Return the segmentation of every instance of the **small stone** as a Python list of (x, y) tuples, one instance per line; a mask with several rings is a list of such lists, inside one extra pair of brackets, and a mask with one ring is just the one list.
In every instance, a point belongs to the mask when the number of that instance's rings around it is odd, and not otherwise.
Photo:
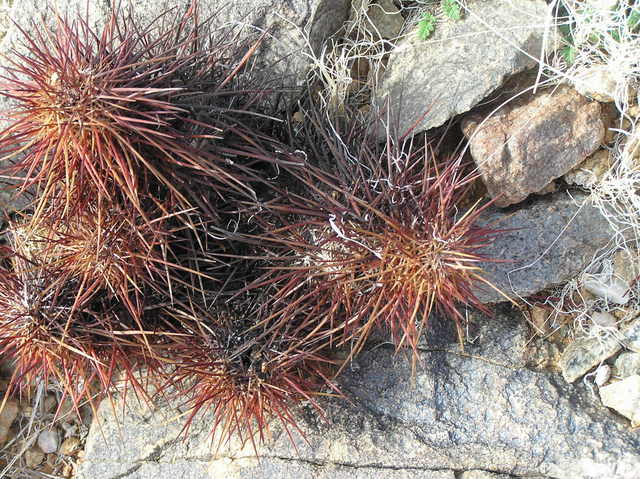
[(541, 335), (545, 335), (550, 332), (551, 329), (549, 325), (549, 312), (547, 309), (537, 306), (532, 306), (529, 311), (530, 319), (533, 326), (536, 334)]
[(11, 425), (17, 416), (19, 411), (19, 406), (17, 402), (12, 399), (8, 399), (5, 403), (3, 408), (0, 412), (0, 445), (3, 445), (7, 440), (9, 432)]
[(595, 373), (594, 382), (598, 387), (602, 387), (608, 382), (611, 377), (611, 368), (608, 364), (604, 364), (596, 369)]
[(28, 468), (33, 469), (38, 466), (43, 462), (45, 458), (45, 454), (39, 449), (34, 447), (29, 449), (25, 452), (25, 461)]
[(639, 105), (635, 105), (631, 107), (630, 107), (627, 112), (630, 116), (637, 118), (640, 118), (640, 107)]
[(40, 448), (43, 452), (47, 454), (56, 452), (58, 448), (59, 442), (59, 438), (57, 432), (54, 430), (44, 430), (38, 435), (37, 443)]
[(604, 405), (615, 410), (622, 415), (630, 419), (633, 427), (640, 424), (640, 375), (635, 374), (624, 379), (600, 388), (600, 397)]
[(382, 38), (385, 39), (392, 39), (397, 37), (400, 33), (404, 25), (404, 18), (401, 13), (392, 0), (377, 0), (370, 5), (367, 14), (370, 23), (367, 27), (371, 34), (376, 39)]
[(300, 111), (296, 111), (292, 116), (292, 120), (297, 123), (302, 123), (304, 120), (304, 114)]
[(621, 331), (623, 335), (623, 340), (625, 347), (635, 352), (640, 353), (640, 319), (636, 318), (633, 323), (632, 323)]
[(567, 382), (572, 383), (601, 363), (618, 352), (622, 347), (617, 338), (610, 336), (603, 339), (599, 338), (581, 338), (574, 341), (565, 349), (560, 360), (560, 368), (564, 378)]
[(633, 375), (640, 374), (640, 353), (632, 352), (624, 352), (619, 355), (614, 364), (615, 370), (615, 375), (621, 378), (625, 378)]
[(590, 317), (592, 322), (596, 325), (603, 328), (617, 328), (617, 323), (616, 318), (612, 314), (605, 312), (593, 312)]
[(610, 155), (608, 151), (604, 150), (598, 150), (584, 161), (564, 175), (564, 179), (566, 183), (585, 187), (590, 187), (599, 183), (607, 172), (611, 167)]
[(583, 286), (590, 292), (598, 297), (624, 306), (629, 300), (629, 284), (615, 277), (607, 277), (604, 275), (584, 274), (582, 278)]
[(615, 275), (623, 281), (630, 284), (636, 280), (640, 272), (639, 270), (640, 258), (637, 253), (627, 250), (620, 250), (615, 253), (613, 257), (613, 270)]
[(59, 450), (60, 454), (67, 455), (73, 455), (78, 449), (80, 445), (80, 439), (75, 436), (66, 438), (61, 445)]
[(43, 412), (46, 414), (54, 412), (55, 409), (57, 405), (57, 401), (55, 395), (51, 394), (47, 394), (43, 402)]
[(575, 88), (582, 95), (593, 99), (603, 103), (610, 103), (615, 101), (614, 99), (617, 88), (617, 83), (614, 76), (606, 65), (596, 65), (591, 67), (584, 73), (578, 76), (574, 82)]

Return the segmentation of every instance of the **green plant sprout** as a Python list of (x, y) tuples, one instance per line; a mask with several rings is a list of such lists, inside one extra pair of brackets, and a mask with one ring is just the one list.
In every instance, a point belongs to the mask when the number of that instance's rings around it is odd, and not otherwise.
[[(424, 12), (420, 21), (418, 24), (418, 37), (424, 41), (431, 37), (435, 30), (437, 22), (436, 16), (430, 12)], [(460, 4), (457, 0), (441, 0), (440, 6), (444, 16), (454, 21), (459, 21), (462, 17), (462, 12)]]

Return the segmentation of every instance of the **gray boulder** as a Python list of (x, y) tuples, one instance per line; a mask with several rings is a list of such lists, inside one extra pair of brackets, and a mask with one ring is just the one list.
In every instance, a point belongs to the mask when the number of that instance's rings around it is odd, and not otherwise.
[(271, 437), (258, 451), (258, 460), (250, 446), (243, 449), (234, 444), (213, 453), (209, 433), (212, 417), (200, 417), (185, 440), (178, 436), (183, 423), (177, 418), (182, 411), (175, 403), (151, 409), (130, 399), (122, 417), (122, 403), (115, 403), (116, 421), (111, 403), (102, 403), (88, 438), (85, 459), (79, 468), (78, 479), (137, 479), (157, 477), (212, 478), (289, 478), (316, 479), (364, 477), (450, 479), (465, 477), (499, 478), (504, 477), (592, 478), (635, 479), (640, 458), (640, 439), (625, 423), (615, 418), (582, 386), (568, 386), (558, 374), (530, 371), (524, 367), (527, 338), (525, 325), (505, 310), (494, 319), (482, 318), (474, 343), (463, 352), (445, 338), (446, 345), (423, 347), (414, 379), (409, 362), (382, 343), (363, 353), (340, 378), (340, 385), (352, 401), (325, 400), (326, 422), (310, 408), (302, 408), (297, 416), (306, 440), (293, 430), (294, 446), (285, 431), (272, 423)]
[[(488, 279), (507, 295), (526, 297), (548, 288), (563, 284), (582, 272), (600, 249), (606, 247), (614, 235), (612, 227), (598, 209), (592, 205), (587, 194), (561, 192), (541, 198), (515, 211), (495, 210), (487, 211), (479, 223), (506, 230), (498, 235), (493, 243), (482, 250), (482, 254), (505, 262), (487, 262), (482, 264)], [(486, 286), (475, 292), (484, 303), (493, 303), (505, 300), (503, 296)]]
[(506, 2), (499, 0), (469, 2), (464, 18), (458, 21), (444, 20), (438, 24), (432, 37), (422, 41), (417, 34), (409, 34), (404, 40), (400, 41), (390, 55), (388, 65), (373, 99), (374, 106), (382, 107), (387, 103), (396, 121), (401, 133), (417, 123), (417, 131), (439, 126), (455, 115), (469, 110), (502, 84), (507, 77), (537, 65), (536, 58), (543, 54), (546, 46), (555, 46), (556, 33), (554, 29), (544, 32), (548, 21), (549, 10), (545, 0), (520, 0), (516, 2)]

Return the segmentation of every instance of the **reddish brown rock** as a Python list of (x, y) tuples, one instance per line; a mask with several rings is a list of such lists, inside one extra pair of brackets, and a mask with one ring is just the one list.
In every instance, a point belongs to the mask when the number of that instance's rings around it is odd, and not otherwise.
[(596, 102), (589, 101), (570, 87), (562, 86), (554, 90), (548, 90), (522, 100), (512, 102), (499, 110), (481, 124), (483, 118), (471, 116), (462, 122), (463, 131), (470, 142), (471, 153), (478, 166), (490, 195), (497, 199), (495, 204), (504, 207), (520, 202), (530, 194), (543, 190), (547, 185), (573, 168), (598, 149), (604, 139), (605, 127), (601, 115), (601, 106)]

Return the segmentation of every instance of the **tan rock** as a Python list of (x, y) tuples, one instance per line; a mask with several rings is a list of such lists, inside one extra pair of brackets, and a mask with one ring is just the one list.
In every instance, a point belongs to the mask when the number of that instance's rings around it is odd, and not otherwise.
[(65, 455), (72, 455), (79, 449), (80, 445), (80, 440), (77, 436), (73, 436), (64, 440), (59, 449), (59, 453)]
[(615, 410), (622, 415), (630, 419), (633, 426), (640, 425), (640, 375), (636, 374), (624, 379), (600, 388), (600, 396), (603, 404)]
[(565, 174), (597, 150), (603, 141), (605, 128), (602, 118), (600, 103), (590, 102), (571, 88), (565, 85), (553, 90), (543, 91), (533, 96), (506, 105), (488, 118), (473, 115), (462, 121), (463, 132), (470, 142), (471, 153), (479, 169), (490, 196), (496, 199), (495, 205), (502, 207), (517, 203), (525, 199), (529, 194), (539, 192), (555, 179)]
[(581, 94), (589, 98), (605, 103), (609, 103), (614, 102), (617, 88), (617, 82), (609, 67), (605, 65), (595, 65), (578, 75), (574, 82), (576, 90)]
[(19, 411), (19, 406), (16, 400), (8, 399), (4, 405), (4, 408), (0, 412), (0, 445), (3, 445), (7, 441), (11, 425), (17, 416)]
[(607, 150), (598, 150), (584, 161), (564, 175), (564, 180), (569, 184), (587, 187), (594, 186), (600, 182), (612, 165), (610, 154)]
[(38, 447), (34, 447), (25, 451), (25, 461), (28, 468), (33, 469), (40, 465), (45, 459), (45, 455)]

